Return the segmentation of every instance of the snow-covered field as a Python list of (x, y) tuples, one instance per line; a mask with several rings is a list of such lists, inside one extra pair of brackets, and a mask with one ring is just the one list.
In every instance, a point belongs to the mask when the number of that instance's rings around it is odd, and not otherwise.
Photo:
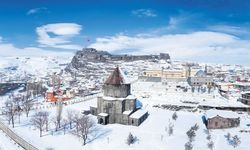
[[(165, 91), (165, 86), (158, 83), (142, 82), (138, 82), (132, 85), (132, 92), (143, 104), (143, 109), (148, 110), (149, 116), (139, 127), (116, 124), (102, 125), (97, 125), (98, 129), (95, 134), (87, 144), (88, 145), (83, 146), (83, 141), (69, 132), (68, 130), (64, 136), (63, 131), (54, 132), (53, 126), (48, 132), (44, 132), (41, 138), (39, 136), (39, 131), (33, 127), (29, 125), (29, 120), (23, 114), (20, 125), (17, 120), (16, 126), (13, 130), (25, 139), (40, 149), (52, 148), (58, 150), (79, 149), (97, 150), (101, 149), (122, 150), (132, 149), (153, 150), (161, 150), (165, 149), (174, 150), (179, 150), (184, 149), (184, 145), (188, 140), (186, 133), (190, 128), (192, 126), (197, 123), (200, 127), (196, 133), (195, 141), (193, 142), (194, 150), (207, 150), (206, 128), (201, 119), (202, 115), (206, 114), (207, 117), (212, 117), (218, 114), (223, 116), (240, 117), (241, 119), (241, 125), (237, 128), (218, 130), (211, 130), (212, 140), (214, 142), (216, 150), (220, 150), (224, 149), (228, 150), (233, 149), (248, 150), (249, 148), (248, 144), (250, 139), (250, 133), (240, 133), (239, 131), (243, 129), (250, 130), (246, 125), (250, 123), (249, 115), (246, 113), (239, 114), (235, 112), (227, 111), (211, 110), (207, 111), (199, 110), (195, 112), (181, 111), (177, 112), (178, 117), (176, 121), (172, 120), (173, 111), (152, 107), (153, 105), (162, 104), (182, 104), (180, 100), (197, 101), (201, 103), (212, 104), (234, 105), (241, 106), (241, 104), (235, 101), (228, 101), (215, 93), (211, 95), (194, 93), (196, 94), (182, 92), (173, 90)], [(63, 115), (65, 115), (67, 109), (75, 109), (80, 111), (88, 109), (89, 106), (96, 105), (96, 99), (92, 99), (84, 102), (66, 106), (63, 109)], [(233, 135), (237, 135), (240, 137), (241, 143), (238, 147), (234, 148), (231, 144), (230, 146), (224, 136), (229, 132)], [(126, 144), (127, 137), (130, 132), (138, 138), (136, 142), (130, 146)], [(170, 122), (174, 125), (173, 135), (169, 136), (166, 130)], [(49, 108), (45, 111), (49, 111), (51, 115), (55, 114), (56, 108)], [(1, 141), (7, 139), (1, 138), (4, 135), (0, 132), (0, 137)], [(145, 94), (151, 95), (148, 98), (142, 98)], [(0, 149), (7, 149), (0, 144)], [(91, 117), (96, 120), (95, 116)], [(207, 99), (204, 103), (203, 99)]]

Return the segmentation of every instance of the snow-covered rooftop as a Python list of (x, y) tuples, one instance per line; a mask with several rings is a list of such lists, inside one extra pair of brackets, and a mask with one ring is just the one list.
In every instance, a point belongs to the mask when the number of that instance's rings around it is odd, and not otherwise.
[(133, 118), (138, 119), (144, 115), (144, 114), (148, 112), (149, 111), (142, 109), (140, 109), (138, 110), (131, 115), (130, 114), (130, 118)]
[(124, 111), (123, 114), (128, 115), (133, 111), (131, 110), (127, 110), (129, 111)]
[(118, 98), (107, 96), (105, 96), (101, 97), (105, 100), (111, 100), (109, 101), (120, 100), (121, 101), (127, 99), (135, 99), (135, 96), (133, 95), (129, 95), (125, 98)]
[(98, 116), (100, 116), (105, 117), (109, 115), (106, 113), (99, 113)]

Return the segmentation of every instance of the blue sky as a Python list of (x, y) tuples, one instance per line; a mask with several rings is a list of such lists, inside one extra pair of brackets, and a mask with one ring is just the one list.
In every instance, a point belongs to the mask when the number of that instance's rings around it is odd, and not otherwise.
[(93, 47), (115, 53), (148, 54), (153, 54), (161, 52), (167, 52), (176, 59), (187, 60), (221, 63), (231, 63), (249, 65), (250, 51), (250, 33), (249, 29), (250, 25), (250, 1), (248, 0), (156, 0), (97, 0), (87, 1), (81, 0), (9, 0), (0, 2), (0, 55), (5, 56), (12, 55), (39, 54), (53, 51), (56, 52), (73, 52), (84, 47)]

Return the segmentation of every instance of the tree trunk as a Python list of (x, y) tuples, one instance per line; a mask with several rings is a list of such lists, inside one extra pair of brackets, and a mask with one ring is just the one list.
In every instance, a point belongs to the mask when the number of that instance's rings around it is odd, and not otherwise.
[(87, 139), (83, 138), (83, 143), (84, 141), (83, 145), (86, 145), (86, 140)]
[(42, 129), (40, 129), (40, 137), (42, 137)]
[(14, 129), (14, 116), (11, 117), (12, 122), (12, 126)]
[(19, 121), (19, 125), (20, 123), (20, 118), (21, 114), (19, 113), (18, 115), (19, 119), (18, 117)]

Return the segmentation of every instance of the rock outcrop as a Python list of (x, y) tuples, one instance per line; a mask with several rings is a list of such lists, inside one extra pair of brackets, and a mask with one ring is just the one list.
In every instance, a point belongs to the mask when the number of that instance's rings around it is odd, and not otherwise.
[(69, 72), (73, 72), (71, 71), (74, 67), (74, 69), (80, 70), (79, 69), (88, 67), (87, 63), (88, 64), (90, 62), (100, 62), (107, 63), (115, 61), (129, 61), (148, 60), (153, 60), (157, 59), (158, 60), (160, 59), (169, 60), (170, 58), (169, 54), (165, 53), (161, 53), (158, 55), (126, 55), (128, 54), (120, 55), (113, 55), (106, 51), (99, 51), (93, 48), (84, 48), (83, 50), (79, 51), (77, 51), (71, 62), (66, 68), (65, 70)]

